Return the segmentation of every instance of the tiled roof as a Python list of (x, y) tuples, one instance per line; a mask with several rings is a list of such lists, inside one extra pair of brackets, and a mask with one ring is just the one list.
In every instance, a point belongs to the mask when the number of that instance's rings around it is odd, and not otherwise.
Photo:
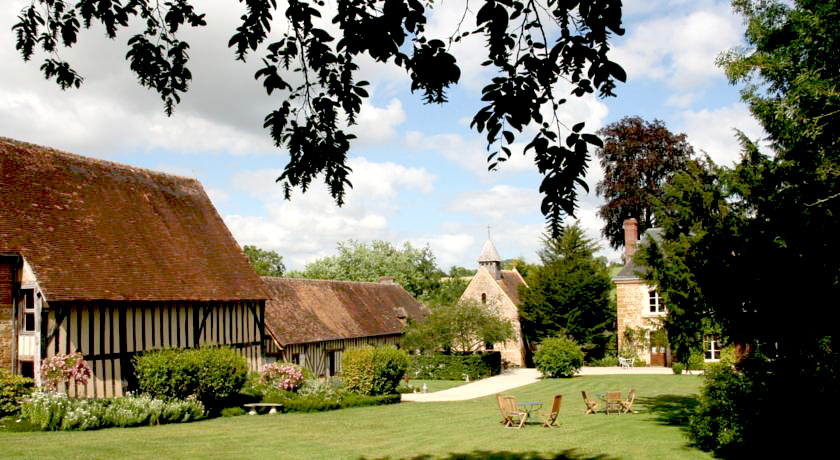
[[(630, 261), (626, 263), (623, 267), (612, 279), (615, 282), (636, 280), (640, 280), (648, 271), (648, 267), (636, 264), (632, 257)], [(649, 244), (651, 240), (654, 240), (661, 243), (663, 237), (661, 228), (651, 228), (644, 233), (641, 239), (637, 244), (637, 248)]]
[(501, 270), (502, 278), (496, 281), (502, 289), (515, 305), (520, 305), (520, 300), (518, 290), (520, 285), (527, 285), (524, 279), (517, 270)]
[(282, 345), (340, 339), (397, 334), (403, 331), (400, 315), (421, 320), (426, 314), (426, 309), (398, 284), (262, 277), (271, 297), (266, 303), (266, 322), (275, 337)]
[(250, 267), (240, 248), (216, 211), (199, 182), (195, 180), (71, 154), (6, 138), (0, 139), (0, 251), (17, 251), (29, 262), (48, 301), (91, 300), (239, 300), (267, 298), (260, 280)]

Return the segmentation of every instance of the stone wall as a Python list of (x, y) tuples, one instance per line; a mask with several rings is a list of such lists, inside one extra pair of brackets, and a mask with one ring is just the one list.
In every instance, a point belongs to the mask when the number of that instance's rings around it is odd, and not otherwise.
[[(648, 329), (653, 325), (650, 319), (651, 315), (647, 314), (646, 308), (649, 308), (649, 288), (643, 280), (619, 281), (616, 285), (617, 315), (617, 330), (619, 345), (619, 350), (623, 350), (626, 345), (625, 340), (625, 331), (629, 329), (643, 328)], [(658, 364), (651, 362), (651, 355), (649, 347), (646, 343), (638, 344), (637, 352), (639, 357), (650, 364)], [(661, 359), (658, 365), (664, 365)]]
[(494, 350), (501, 352), (502, 359), (516, 366), (525, 366), (525, 351), (519, 318), (518, 308), (503, 292), (497, 281), (492, 277), (486, 269), (481, 267), (461, 297), (463, 299), (470, 299), (480, 302), (482, 301), (482, 294), (486, 294), (486, 303), (496, 306), (501, 317), (510, 320), (514, 326), (515, 338), (504, 343), (494, 344)]
[(14, 273), (12, 261), (0, 257), (0, 368), (12, 370), (13, 360), (12, 352), (13, 354), (14, 330), (15, 324), (13, 304), (13, 273)]

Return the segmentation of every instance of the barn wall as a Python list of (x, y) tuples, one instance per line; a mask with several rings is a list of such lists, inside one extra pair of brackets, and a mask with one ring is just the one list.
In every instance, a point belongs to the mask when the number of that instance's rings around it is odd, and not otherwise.
[(145, 302), (80, 302), (52, 304), (48, 315), (43, 354), (47, 359), (58, 353), (81, 352), (92, 367), (93, 375), (86, 386), (74, 384), (62, 389), (71, 396), (88, 397), (105, 397), (120, 396), (133, 385), (133, 373), (131, 358), (138, 352), (168, 348), (187, 348), (209, 345), (230, 345), (246, 358), (252, 371), (260, 368), (262, 357), (262, 319), (264, 315), (264, 303), (260, 301), (238, 302), (175, 302), (171, 303)]
[(399, 346), (402, 341), (402, 335), (394, 335), (334, 340), (302, 344), (290, 344), (286, 345), (281, 355), (282, 360), (288, 362), (294, 362), (294, 356), (298, 356), (298, 364), (308, 369), (318, 376), (329, 376), (329, 354), (333, 351), (334, 359), (334, 368), (335, 374), (341, 374), (341, 356), (343, 351), (349, 348), (365, 346), (365, 345), (378, 346), (390, 345)]
[(16, 279), (15, 272), (16, 261), (10, 257), (0, 257), (0, 368), (14, 371), (15, 337), (15, 325), (16, 321), (15, 317), (13, 292)]

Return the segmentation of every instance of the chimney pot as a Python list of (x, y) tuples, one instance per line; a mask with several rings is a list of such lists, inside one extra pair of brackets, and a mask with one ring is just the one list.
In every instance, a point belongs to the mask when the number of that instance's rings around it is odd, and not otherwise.
[(628, 218), (623, 222), (625, 249), (625, 263), (629, 263), (631, 262), (636, 249), (636, 245), (638, 240), (638, 221), (634, 218)]

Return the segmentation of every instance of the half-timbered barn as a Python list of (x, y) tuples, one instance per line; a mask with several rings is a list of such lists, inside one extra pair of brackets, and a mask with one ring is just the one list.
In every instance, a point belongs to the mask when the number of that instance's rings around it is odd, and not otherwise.
[(295, 363), (307, 368), (317, 375), (334, 375), (341, 372), (341, 351), (354, 347), (363, 346), (400, 345), (408, 319), (421, 320), (426, 316), (426, 309), (390, 277), (385, 277), (379, 282), (361, 282), (263, 277), (270, 297), (266, 304), (266, 320), (267, 328), (273, 339), (272, 345), (267, 348), (267, 355), (278, 360)]
[(139, 352), (156, 349), (222, 345), (231, 346), (245, 356), (254, 370), (261, 365), (264, 336), (265, 289), (198, 181), (71, 154), (0, 137), (0, 343), (0, 366), (38, 379), (41, 361), (59, 353), (81, 352), (93, 368), (93, 377), (86, 386), (72, 384), (63, 389), (72, 395), (92, 397), (114, 397), (133, 387), (132, 357)]

